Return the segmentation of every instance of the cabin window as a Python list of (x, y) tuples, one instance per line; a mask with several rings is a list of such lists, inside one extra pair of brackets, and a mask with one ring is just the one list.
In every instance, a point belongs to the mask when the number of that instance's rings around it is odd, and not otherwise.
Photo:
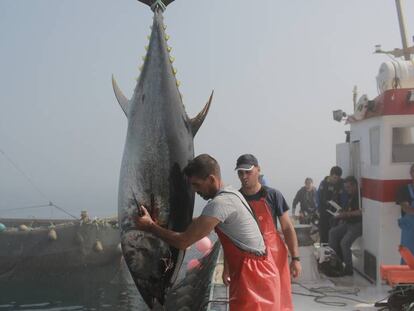
[(392, 137), (392, 162), (396, 163), (405, 162), (414, 162), (414, 126), (410, 127), (401, 127), (393, 128)]
[(375, 127), (370, 129), (369, 133), (370, 137), (370, 159), (371, 165), (379, 165), (380, 157), (380, 127)]

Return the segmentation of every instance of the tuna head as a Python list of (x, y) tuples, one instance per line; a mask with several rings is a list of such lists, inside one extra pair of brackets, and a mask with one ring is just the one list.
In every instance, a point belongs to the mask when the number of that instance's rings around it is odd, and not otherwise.
[(155, 9), (154, 18), (149, 46), (144, 65), (132, 98), (128, 100), (121, 92), (114, 79), (112, 80), (115, 94), (128, 119), (128, 128), (120, 174), (118, 201), (118, 213), (121, 226), (121, 242), (125, 259), (136, 285), (147, 304), (151, 307), (157, 299), (162, 305), (166, 293), (176, 278), (184, 256), (184, 252), (171, 247), (161, 240), (154, 236), (136, 229), (133, 220), (139, 213), (139, 206), (144, 205), (157, 223), (161, 226), (176, 231), (184, 231), (191, 222), (194, 202), (194, 195), (181, 170), (194, 157), (193, 138), (207, 114), (212, 100), (212, 95), (202, 111), (193, 120), (187, 116), (177, 84), (169, 53), (161, 9)]

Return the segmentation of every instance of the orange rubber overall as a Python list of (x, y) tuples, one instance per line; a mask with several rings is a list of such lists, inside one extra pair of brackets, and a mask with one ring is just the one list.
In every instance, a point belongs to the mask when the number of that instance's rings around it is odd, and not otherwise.
[(259, 200), (253, 200), (248, 202), (255, 215), (264, 239), (267, 248), (275, 261), (280, 277), (280, 284), (279, 286), (280, 290), (277, 294), (277, 298), (280, 303), (280, 311), (289, 311), (293, 309), (291, 290), (291, 281), (287, 249), (285, 244), (276, 228), (269, 206), (268, 205), (264, 197)]
[(280, 293), (279, 283), (279, 274), (272, 257), (267, 255), (259, 256), (247, 252), (240, 249), (222, 232), (217, 227), (215, 228), (223, 248), (225, 259), (228, 265), (230, 278), (229, 301), (230, 311), (280, 311), (278, 293)]

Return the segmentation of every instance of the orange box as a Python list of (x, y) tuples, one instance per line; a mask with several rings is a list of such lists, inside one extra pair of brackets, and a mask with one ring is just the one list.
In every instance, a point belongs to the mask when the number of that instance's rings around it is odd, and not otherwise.
[(390, 286), (393, 286), (399, 284), (414, 284), (414, 270), (409, 269), (411, 270), (394, 270), (388, 271), (387, 279)]
[(381, 277), (383, 280), (387, 280), (388, 279), (388, 275), (390, 271), (409, 271), (410, 269), (411, 268), (407, 265), (381, 265), (380, 268), (380, 273)]

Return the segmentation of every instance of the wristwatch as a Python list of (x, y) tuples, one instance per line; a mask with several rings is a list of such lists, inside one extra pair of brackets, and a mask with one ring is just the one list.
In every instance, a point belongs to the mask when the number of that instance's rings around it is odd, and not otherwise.
[(291, 259), (293, 261), (300, 261), (300, 257), (298, 256), (292, 256)]

